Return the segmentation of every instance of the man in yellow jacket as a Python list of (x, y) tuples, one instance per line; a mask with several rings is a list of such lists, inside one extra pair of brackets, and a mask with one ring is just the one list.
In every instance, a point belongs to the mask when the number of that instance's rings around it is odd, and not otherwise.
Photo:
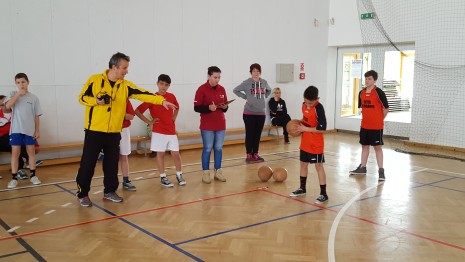
[(167, 101), (162, 97), (139, 87), (133, 83), (124, 79), (125, 76), (128, 72), (130, 58), (126, 55), (118, 52), (112, 56), (109, 62), (109, 68), (100, 74), (92, 75), (87, 81), (78, 97), (79, 103), (85, 106), (84, 125), (85, 133), (84, 146), (79, 169), (77, 175), (76, 180), (78, 187), (77, 196), (79, 199), (81, 206), (88, 207), (92, 206), (92, 203), (88, 196), (95, 167), (101, 149), (105, 156), (103, 161), (104, 183), (104, 195), (103, 199), (121, 203), (124, 199), (116, 194), (119, 183), (117, 175), (118, 171), (119, 147), (121, 137), (122, 125), (124, 119), (128, 98), (137, 99), (141, 101), (164, 106), (168, 110), (175, 110), (175, 105)]

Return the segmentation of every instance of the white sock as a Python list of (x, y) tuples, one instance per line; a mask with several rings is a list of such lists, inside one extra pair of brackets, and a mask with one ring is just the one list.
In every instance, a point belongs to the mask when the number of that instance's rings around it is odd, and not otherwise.
[(161, 179), (162, 178), (167, 176), (166, 173), (161, 173), (163, 174), (160, 174)]
[(181, 174), (182, 176), (182, 171), (178, 171), (177, 170), (176, 175), (178, 178)]

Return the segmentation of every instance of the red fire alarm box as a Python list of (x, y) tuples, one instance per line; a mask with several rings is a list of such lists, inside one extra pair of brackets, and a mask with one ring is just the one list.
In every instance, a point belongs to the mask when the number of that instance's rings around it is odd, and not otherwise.
[(305, 79), (305, 73), (300, 73), (299, 78), (300, 79), (302, 80)]

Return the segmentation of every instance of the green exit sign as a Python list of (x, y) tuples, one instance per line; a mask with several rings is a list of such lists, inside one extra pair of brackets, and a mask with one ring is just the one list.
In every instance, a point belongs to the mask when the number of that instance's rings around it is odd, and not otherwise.
[(374, 13), (363, 13), (362, 15), (361, 13), (361, 18), (362, 20), (367, 19), (373, 19), (375, 15)]

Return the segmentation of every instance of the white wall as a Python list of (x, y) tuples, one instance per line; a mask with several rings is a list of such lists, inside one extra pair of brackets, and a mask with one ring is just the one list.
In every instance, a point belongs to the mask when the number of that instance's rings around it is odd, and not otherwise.
[[(62, 0), (0, 0), (0, 94), (7, 94), (14, 89), (14, 75), (19, 72), (27, 73), (30, 80), (30, 91), (39, 96), (44, 113), (41, 119), (41, 145), (83, 141), (83, 107), (77, 101), (77, 96), (90, 74), (100, 73), (108, 67), (108, 60), (117, 50), (132, 57), (127, 79), (143, 87), (154, 90), (157, 76), (161, 73), (169, 74), (173, 81), (170, 91), (176, 95), (181, 106), (177, 124), (178, 132), (190, 132), (198, 130), (199, 115), (193, 111), (193, 97), (197, 88), (206, 81), (206, 70), (208, 66), (217, 65), (223, 70), (221, 84), (225, 87), (230, 98), (234, 98), (233, 88), (251, 75), (247, 72), (251, 63), (257, 62), (262, 65), (262, 77), (270, 83), (271, 87), (280, 86), (293, 118), (301, 118), (300, 107), (303, 91), (310, 83), (320, 87), (322, 100), (327, 99), (327, 67), (328, 33), (327, 16), (330, 4), (315, 0), (195, 0), (146, 0), (130, 1), (114, 0), (84, 1)], [(295, 63), (295, 82), (276, 85), (275, 63)], [(227, 116), (227, 128), (243, 128), (242, 113), (244, 101), (238, 101), (231, 104)], [(131, 129), (132, 135), (144, 135), (146, 129), (140, 120), (134, 120)], [(299, 63), (305, 63), (307, 80), (298, 80)], [(321, 21), (319, 26), (314, 26), (314, 19)]]
[[(423, 143), (465, 148), (465, 140), (463, 133), (465, 126), (463, 119), (465, 112), (465, 107), (461, 106), (465, 91), (463, 84), (465, 80), (465, 48), (465, 24), (463, 20), (465, 13), (465, 0), (435, 1), (413, 0), (409, 1), (395, 0), (387, 1), (375, 0), (364, 3), (374, 2), (374, 9), (383, 27), (394, 43), (414, 43), (415, 49), (415, 59), (424, 63), (442, 66), (443, 70), (432, 70), (427, 66), (415, 65), (414, 91), (412, 105), (412, 122), (406, 129), (405, 124), (388, 126), (387, 131), (400, 136), (408, 134), (411, 141)], [(328, 45), (333, 46), (363, 46), (363, 44), (376, 44), (385, 43), (374, 29), (373, 20), (362, 20), (360, 24), (357, 6), (357, 0), (331, 0), (329, 14), (329, 18), (334, 17), (335, 24), (329, 26)], [(361, 35), (361, 29), (366, 32), (376, 32), (371, 34)], [(368, 8), (361, 13), (373, 11)], [(379, 49), (368, 47), (364, 50)], [(459, 65), (454, 70), (450, 68)], [(383, 70), (380, 66), (377, 71)], [(381, 63), (380, 60), (373, 63)], [(351, 121), (360, 121), (355, 119)]]

